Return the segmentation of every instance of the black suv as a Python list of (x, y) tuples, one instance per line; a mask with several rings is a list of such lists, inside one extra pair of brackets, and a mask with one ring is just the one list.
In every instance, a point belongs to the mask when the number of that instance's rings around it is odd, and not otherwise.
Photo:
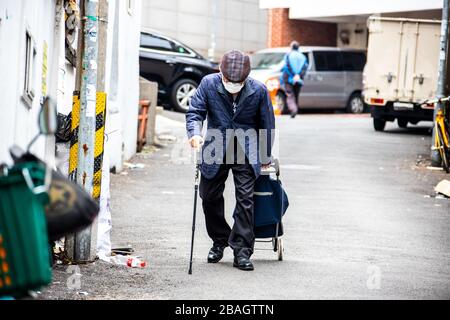
[(140, 43), (140, 75), (147, 79), (158, 83), (158, 102), (164, 105), (170, 104), (176, 111), (185, 112), (189, 109), (190, 100), (202, 78), (206, 75), (211, 73), (218, 72), (218, 65), (204, 58), (192, 49), (177, 41), (168, 37), (152, 32), (142, 32)]

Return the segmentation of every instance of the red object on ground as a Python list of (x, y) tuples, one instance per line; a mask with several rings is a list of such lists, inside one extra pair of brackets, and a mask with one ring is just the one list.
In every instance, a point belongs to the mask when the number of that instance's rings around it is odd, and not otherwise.
[(138, 119), (138, 135), (137, 148), (137, 152), (141, 152), (143, 148), (147, 141), (146, 140), (147, 131), (148, 115), (150, 105), (150, 101), (148, 100), (141, 100), (139, 101), (140, 109)]

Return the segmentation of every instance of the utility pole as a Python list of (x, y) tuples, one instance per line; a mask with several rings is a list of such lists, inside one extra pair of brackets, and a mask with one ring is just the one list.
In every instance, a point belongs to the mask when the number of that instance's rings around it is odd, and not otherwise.
[(105, 92), (106, 89), (105, 84), (106, 57), (107, 53), (107, 43), (108, 21), (108, 0), (99, 0), (99, 10), (98, 14), (99, 18), (98, 35), (99, 42), (98, 47), (98, 59), (97, 82), (97, 92)]
[[(81, 185), (84, 190), (92, 195), (93, 187), (94, 165), (94, 151), (96, 124), (96, 105), (97, 83), (98, 43), (98, 12), (99, 6), (97, 0), (82, 0), (84, 7), (82, 13), (82, 33), (83, 39), (82, 41), (83, 49), (77, 52), (78, 65), (77, 72), (77, 85), (79, 85), (80, 117), (79, 121), (78, 142), (77, 170), (76, 177), (77, 183)], [(74, 235), (74, 243), (73, 258), (76, 262), (89, 261), (94, 260), (96, 253), (96, 238), (92, 236), (92, 232), (95, 226), (95, 224)]]
[[(446, 88), (447, 76), (446, 78), (447, 65), (448, 43), (448, 31), (449, 9), (449, 0), (443, 0), (442, 20), (441, 25), (440, 45), (438, 78), (437, 95), (438, 99), (445, 97), (447, 93)], [(432, 137), (432, 143), (431, 158), (433, 166), (440, 166), (441, 162), (439, 151), (434, 149), (434, 145), (436, 130), (434, 126)], [(434, 110), (434, 114), (433, 119), (436, 119), (437, 112), (445, 107), (445, 104), (441, 102), (438, 102)]]
[(208, 51), (208, 58), (212, 61), (214, 60), (216, 52), (215, 53), (216, 45), (216, 37), (217, 29), (216, 31), (217, 21), (217, 5), (216, 0), (211, 0), (212, 11), (211, 26), (210, 43), (210, 47)]

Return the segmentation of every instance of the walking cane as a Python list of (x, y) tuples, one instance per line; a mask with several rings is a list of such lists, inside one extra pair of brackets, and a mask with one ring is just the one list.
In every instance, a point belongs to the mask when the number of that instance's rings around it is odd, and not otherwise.
[(190, 256), (189, 269), (188, 274), (191, 275), (192, 273), (193, 253), (194, 239), (195, 231), (196, 215), (197, 203), (199, 184), (199, 164), (197, 163), (198, 155), (199, 150), (195, 150), (194, 159), (194, 160), (196, 167), (195, 177), (194, 198), (193, 217), (192, 230), (191, 247)]

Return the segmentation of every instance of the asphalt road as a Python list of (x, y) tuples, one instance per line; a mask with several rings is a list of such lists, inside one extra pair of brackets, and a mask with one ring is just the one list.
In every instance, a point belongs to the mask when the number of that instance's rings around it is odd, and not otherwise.
[[(429, 124), (405, 130), (389, 123), (385, 133), (373, 132), (370, 117), (341, 114), (306, 114), (293, 119), (277, 117), (282, 180), (290, 199), (290, 207), (285, 217), (284, 262), (277, 261), (276, 254), (269, 250), (257, 250), (253, 256), (255, 272), (243, 272), (232, 267), (232, 253), (228, 248), (224, 258), (219, 264), (206, 264), (206, 256), (211, 244), (206, 233), (202, 211), (199, 206), (195, 250), (194, 275), (187, 275), (193, 200), (193, 165), (183, 161), (186, 156), (183, 116), (165, 112), (166, 117), (158, 118), (159, 132), (165, 147), (136, 156), (132, 162), (146, 164), (144, 169), (127, 170), (127, 174), (112, 175), (113, 242), (115, 246), (130, 245), (149, 262), (146, 269), (131, 269), (99, 262), (81, 268), (81, 289), (73, 291), (66, 288), (67, 274), (61, 265), (55, 272), (55, 283), (42, 296), (48, 298), (100, 299), (105, 298), (140, 299), (397, 299), (450, 298), (450, 200), (434, 197), (433, 187), (446, 175), (426, 169), (430, 143)], [(226, 207), (230, 223), (233, 207), (233, 187), (229, 178)], [(258, 244), (258, 248), (270, 248), (269, 244)]]

